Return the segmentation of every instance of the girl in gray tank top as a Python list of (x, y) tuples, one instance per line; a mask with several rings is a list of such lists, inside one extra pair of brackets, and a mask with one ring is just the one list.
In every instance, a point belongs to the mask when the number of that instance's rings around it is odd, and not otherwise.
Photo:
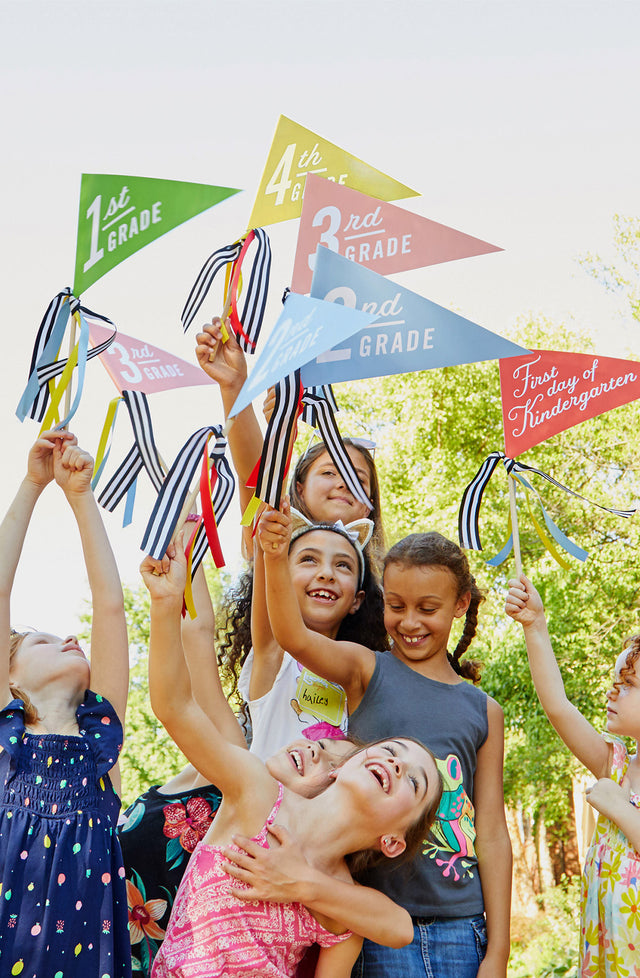
[[(259, 529), (265, 560), (269, 617), (277, 641), (309, 669), (346, 689), (350, 731), (362, 738), (416, 736), (435, 752), (446, 785), (434, 830), (423, 844), (421, 854), (407, 867), (394, 872), (385, 867), (366, 878), (411, 912), (414, 922), (414, 941), (406, 947), (392, 950), (367, 941), (354, 974), (366, 978), (506, 978), (509, 946), (511, 851), (503, 805), (503, 713), (499, 705), (474, 685), (480, 680), (478, 663), (461, 659), (476, 631), (478, 606), (483, 599), (460, 547), (437, 533), (411, 534), (388, 552), (384, 566), (385, 625), (393, 644), (390, 652), (375, 652), (355, 642), (339, 641), (309, 630), (295, 613), (286, 554), (291, 522), (286, 512), (270, 511), (262, 516)], [(465, 630), (452, 655), (446, 648), (454, 619), (465, 617)]]

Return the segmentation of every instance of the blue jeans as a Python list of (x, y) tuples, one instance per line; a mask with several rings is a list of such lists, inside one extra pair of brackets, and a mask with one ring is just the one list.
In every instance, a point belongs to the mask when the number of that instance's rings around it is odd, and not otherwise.
[(456, 918), (414, 918), (414, 938), (411, 944), (399, 949), (391, 949), (365, 940), (362, 952), (353, 969), (352, 978), (475, 978), (486, 951), (487, 941), (485, 917), (479, 916)]

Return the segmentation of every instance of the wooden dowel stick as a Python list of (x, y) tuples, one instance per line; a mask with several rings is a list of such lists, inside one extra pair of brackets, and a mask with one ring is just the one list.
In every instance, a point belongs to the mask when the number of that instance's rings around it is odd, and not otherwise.
[(509, 495), (513, 542), (514, 553), (516, 565), (516, 574), (519, 580), (522, 573), (522, 566), (520, 546), (516, 494), (516, 483), (513, 477), (509, 475)]

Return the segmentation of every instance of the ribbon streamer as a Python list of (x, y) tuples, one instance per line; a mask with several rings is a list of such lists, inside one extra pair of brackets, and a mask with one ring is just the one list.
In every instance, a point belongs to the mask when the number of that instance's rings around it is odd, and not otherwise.
[(262, 456), (247, 484), (248, 488), (254, 488), (255, 492), (242, 517), (242, 525), (251, 525), (261, 503), (267, 503), (275, 508), (279, 507), (283, 492), (284, 481), (288, 470), (298, 419), (305, 406), (318, 428), (328, 453), (350, 492), (371, 510), (372, 504), (362, 487), (353, 464), (341, 437), (332, 407), (335, 402), (331, 388), (319, 387), (301, 389), (299, 369), (275, 385), (276, 404), (265, 437)]
[(304, 401), (302, 420), (313, 428), (318, 426), (317, 413), (315, 404), (311, 398), (323, 397), (327, 401), (334, 412), (339, 410), (331, 384), (305, 388), (305, 395), (310, 395)]
[[(221, 426), (208, 426), (199, 429), (190, 436), (178, 454), (162, 485), (145, 531), (141, 546), (144, 551), (156, 559), (162, 559), (173, 536), (189, 493), (191, 483), (203, 452), (212, 434), (216, 436), (216, 447), (222, 450), (226, 445)], [(222, 514), (228, 505), (227, 496), (230, 488), (223, 484), (220, 506)], [(218, 477), (221, 472), (227, 473), (216, 455)], [(216, 486), (224, 481), (219, 478), (216, 482)]]
[[(459, 510), (458, 529), (461, 546), (468, 549), (482, 550), (478, 524), (480, 507), (484, 491), (498, 463), (502, 461), (509, 475), (516, 479), (526, 490), (534, 492), (540, 502), (545, 522), (551, 536), (562, 548), (578, 559), (585, 560), (588, 554), (571, 541), (556, 525), (546, 511), (538, 494), (522, 473), (527, 472), (540, 476), (556, 487), (579, 499), (614, 515), (629, 518), (635, 513), (636, 509), (622, 510), (606, 507), (592, 501), (564, 485), (543, 471), (508, 457), (502, 452), (493, 452), (485, 460), (473, 479), (465, 489)], [(538, 535), (545, 546), (562, 566), (566, 566), (561, 555), (557, 554), (540, 523), (534, 518), (527, 496), (527, 505), (531, 514)], [(511, 550), (512, 537), (499, 554), (489, 562), (494, 566), (502, 562)]]
[(290, 462), (292, 447), (297, 429), (297, 422), (302, 410), (302, 400), (303, 390), (300, 378), (300, 371), (296, 370), (277, 383), (274, 388), (275, 396), (275, 406), (266, 430), (261, 457), (248, 482), (248, 487), (255, 489), (254, 496), (242, 517), (242, 525), (250, 525), (261, 502), (267, 503), (274, 508), (278, 508), (282, 497), (284, 483)]
[[(111, 320), (81, 305), (79, 299), (72, 295), (69, 287), (57, 294), (49, 304), (38, 329), (31, 360), (28, 381), (16, 410), (17, 417), (23, 422), (27, 416), (39, 422), (46, 420), (49, 427), (54, 417), (57, 421), (57, 409), (62, 396), (70, 381), (77, 360), (78, 366), (78, 383), (74, 403), (62, 424), (67, 424), (76, 411), (80, 401), (84, 380), (86, 362), (103, 352), (113, 341), (116, 335), (116, 328)], [(71, 357), (60, 360), (57, 359), (68, 323), (73, 316), (80, 327), (80, 336)], [(105, 325), (113, 327), (113, 334), (95, 348), (88, 350), (88, 326), (87, 317)], [(53, 379), (61, 375), (61, 379), (56, 388), (52, 383)]]
[[(253, 352), (257, 343), (265, 314), (271, 263), (271, 250), (269, 238), (263, 228), (252, 229), (243, 239), (224, 247), (209, 256), (198, 275), (180, 316), (185, 333), (192, 323), (209, 291), (216, 275), (224, 267), (233, 263), (227, 300), (230, 320), (242, 349), (246, 352)], [(237, 313), (237, 303), (242, 265), (252, 241), (256, 241), (257, 249), (253, 262), (241, 317)]]
[[(155, 488), (159, 493), (163, 484), (165, 473), (155, 441), (147, 395), (141, 391), (123, 390), (122, 399), (127, 407), (134, 434), (134, 444), (98, 497), (98, 503), (109, 512), (113, 512), (123, 497), (129, 490), (144, 466)], [(105, 434), (112, 414), (109, 409), (100, 442), (101, 446), (106, 441)], [(96, 483), (106, 461), (106, 457), (100, 464), (94, 483)], [(115, 422), (115, 412), (111, 421), (111, 431)]]
[(374, 509), (373, 505), (363, 488), (358, 477), (354, 466), (341, 437), (331, 404), (328, 398), (322, 394), (313, 392), (318, 388), (306, 388), (302, 399), (304, 403), (313, 407), (318, 428), (330, 456), (351, 494), (370, 510)]

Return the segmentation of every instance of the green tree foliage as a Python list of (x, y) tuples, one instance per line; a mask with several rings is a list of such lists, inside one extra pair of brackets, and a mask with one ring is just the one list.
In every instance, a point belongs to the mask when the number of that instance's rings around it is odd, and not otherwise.
[(636, 320), (640, 320), (640, 218), (627, 217), (617, 214), (613, 221), (613, 243), (617, 258), (612, 262), (604, 261), (598, 254), (588, 253), (579, 260), (587, 273), (612, 293), (623, 297), (632, 315)]
[[(458, 508), (465, 488), (490, 451), (504, 449), (498, 367), (495, 361), (353, 383), (339, 398), (344, 412), (341, 427), (346, 434), (362, 423), (378, 447), (376, 460), (381, 479), (386, 532), (390, 543), (411, 532), (434, 528), (457, 541)], [(572, 539), (590, 553), (586, 564), (567, 556), (569, 570), (562, 569), (543, 547), (527, 509), (523, 491), (519, 491), (519, 515), (523, 568), (542, 594), (557, 655), (570, 699), (599, 729), (604, 723), (605, 692), (611, 682), (613, 662), (625, 635), (639, 628), (638, 521), (619, 518), (578, 500), (534, 476), (532, 481), (553, 521)], [(547, 722), (530, 681), (521, 629), (503, 614), (507, 580), (516, 574), (513, 557), (494, 570), (484, 560), (500, 551), (508, 536), (508, 481), (504, 468), (498, 467), (485, 493), (480, 514), (480, 530), (484, 553), (468, 553), (473, 572), (487, 596), (471, 653), (485, 661), (482, 685), (504, 707), (507, 730), (505, 777), (507, 799), (536, 808), (544, 797), (544, 819), (560, 827), (568, 814), (570, 779), (577, 765)], [(630, 509), (640, 498), (639, 448), (640, 407), (638, 401), (581, 424), (531, 449), (521, 459), (602, 506)], [(517, 338), (525, 347), (590, 352), (587, 341), (545, 321), (521, 322)], [(531, 505), (539, 523), (542, 519), (539, 501), (530, 493)]]

